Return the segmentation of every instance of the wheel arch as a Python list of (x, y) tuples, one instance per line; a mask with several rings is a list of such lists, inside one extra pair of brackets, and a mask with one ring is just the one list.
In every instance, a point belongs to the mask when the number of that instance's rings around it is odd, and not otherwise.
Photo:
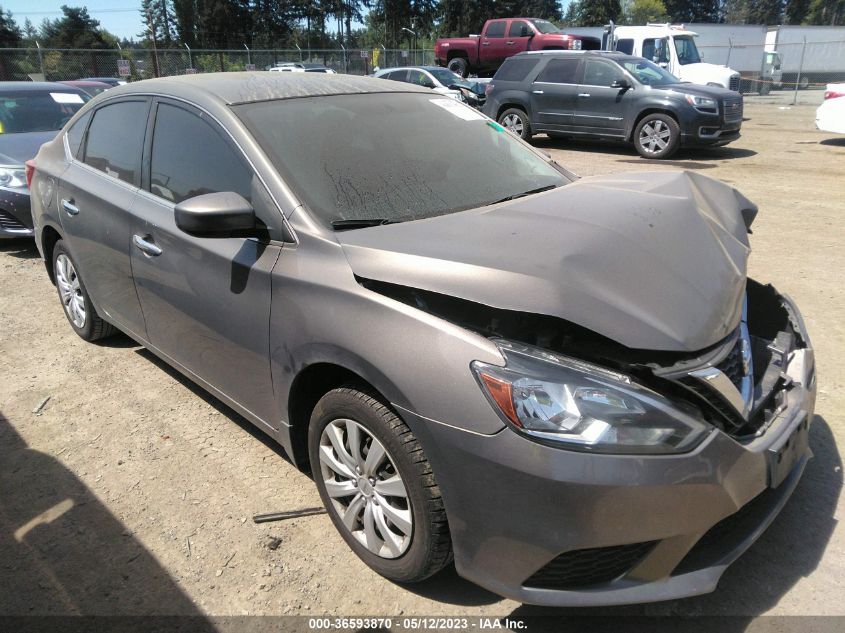
[(50, 281), (55, 285), (55, 277), (52, 263), (54, 247), (59, 240), (63, 239), (61, 233), (53, 226), (48, 224), (42, 229), (40, 239), (41, 247), (41, 251), (43, 255), (44, 261)]
[(383, 402), (388, 407), (393, 402), (404, 404), (404, 398), (394, 384), (363, 361), (357, 362), (326, 360), (316, 360), (301, 368), (292, 381), (288, 394), (287, 408), (291, 453), (290, 457), (299, 469), (306, 471), (310, 470), (308, 450), (308, 433), (311, 415), (318, 401), (327, 393), (333, 389), (344, 386), (352, 386)]

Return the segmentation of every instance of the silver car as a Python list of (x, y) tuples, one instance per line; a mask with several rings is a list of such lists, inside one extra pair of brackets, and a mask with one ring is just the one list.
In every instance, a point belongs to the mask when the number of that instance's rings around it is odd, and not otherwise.
[(579, 179), (475, 110), (427, 89), (369, 78), (259, 73), (175, 76), (117, 87), (90, 101), (36, 157), (32, 186), (36, 240), (70, 325), (86, 341), (123, 331), (273, 436), (297, 464), (310, 471), (339, 534), (368, 566), (395, 581), (420, 581), (453, 561), (459, 574), (506, 597), (544, 605), (593, 605), (656, 601), (712, 591), (725, 568), (745, 551), (782, 509), (805, 468), (816, 389), (813, 351), (799, 311), (789, 298), (747, 277), (748, 233), (757, 208), (728, 185), (688, 172), (637, 173)]

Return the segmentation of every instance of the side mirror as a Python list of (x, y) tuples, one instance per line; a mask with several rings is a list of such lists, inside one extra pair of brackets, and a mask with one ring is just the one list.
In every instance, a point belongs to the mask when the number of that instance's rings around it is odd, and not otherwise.
[(250, 203), (237, 193), (231, 192), (220, 192), (196, 196), (183, 201), (175, 206), (175, 221), (178, 228), (186, 233), (199, 236), (220, 237), (226, 236), (236, 231), (253, 230), (256, 225), (254, 210)]
[(610, 86), (611, 88), (626, 89), (631, 89), (631, 84), (627, 79), (623, 78), (619, 78), (614, 80)]

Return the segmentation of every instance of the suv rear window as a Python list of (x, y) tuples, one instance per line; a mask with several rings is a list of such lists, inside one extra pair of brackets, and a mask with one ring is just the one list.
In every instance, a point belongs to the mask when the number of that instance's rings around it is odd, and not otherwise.
[(537, 58), (522, 58), (522, 59), (508, 58), (495, 74), (493, 79), (501, 81), (521, 81), (535, 68), (539, 61)]
[(560, 58), (558, 59), (551, 59), (539, 75), (535, 81), (539, 82), (569, 84), (573, 84), (577, 83), (576, 78), (580, 59), (576, 58)]

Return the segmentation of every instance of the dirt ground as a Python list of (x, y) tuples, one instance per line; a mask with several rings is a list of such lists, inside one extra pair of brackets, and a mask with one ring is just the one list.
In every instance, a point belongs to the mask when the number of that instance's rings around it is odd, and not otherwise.
[[(527, 615), (547, 612), (499, 598), (459, 578), (452, 568), (418, 586), (398, 586), (374, 574), (351, 553), (324, 514), (257, 526), (250, 517), (258, 513), (320, 506), (314, 484), (287, 461), (282, 452), (240, 417), (124, 337), (92, 346), (73, 335), (31, 241), (0, 242), (0, 614), (322, 614)], [(742, 139), (725, 148), (682, 153), (670, 162), (648, 162), (626, 147), (538, 138), (535, 142), (579, 175), (631, 170), (692, 169), (733, 184), (761, 206), (752, 237), (751, 274), (792, 295), (803, 311), (816, 347), (820, 392), (810, 440), (815, 455), (790, 503), (756, 545), (725, 573), (717, 592), (702, 597), (650, 605), (601, 610), (601, 614), (806, 614), (845, 615), (845, 532), (839, 522), (843, 516), (841, 447), (845, 447), (845, 209), (845, 139), (814, 130), (815, 105), (788, 106), (787, 98), (748, 98)]]

